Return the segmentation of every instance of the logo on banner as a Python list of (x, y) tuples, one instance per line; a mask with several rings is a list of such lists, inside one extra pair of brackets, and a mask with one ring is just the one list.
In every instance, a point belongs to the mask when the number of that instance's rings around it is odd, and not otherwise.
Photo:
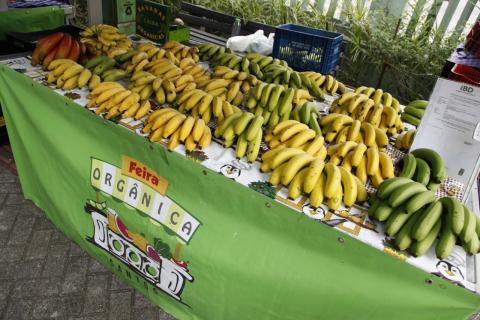
[[(176, 300), (181, 301), (181, 294), (186, 283), (193, 282), (193, 277), (189, 272), (187, 262), (180, 259), (180, 252), (182, 247), (189, 242), (200, 225), (200, 221), (174, 201), (167, 196), (169, 182), (154, 170), (141, 162), (128, 156), (122, 156), (122, 166), (118, 167), (110, 163), (95, 158), (91, 158), (90, 181), (96, 192), (96, 200), (87, 200), (85, 211), (91, 215), (93, 227), (93, 235), (86, 239), (116, 259), (110, 261), (121, 262), (125, 271), (119, 267), (118, 271), (124, 273), (127, 277), (131, 277), (132, 272), (138, 276), (134, 279), (140, 279), (152, 285), (154, 293), (160, 291), (167, 294)], [(142, 233), (148, 230), (132, 230), (121, 217), (130, 217), (136, 218), (147, 217), (152, 220), (153, 225), (163, 226), (165, 230), (149, 234), (151, 241)], [(173, 254), (165, 240), (157, 237), (163, 233), (167, 236), (173, 236), (176, 246)], [(106, 203), (112, 198), (125, 205), (125, 210), (114, 209)], [(106, 196), (107, 200), (100, 201), (100, 195)]]

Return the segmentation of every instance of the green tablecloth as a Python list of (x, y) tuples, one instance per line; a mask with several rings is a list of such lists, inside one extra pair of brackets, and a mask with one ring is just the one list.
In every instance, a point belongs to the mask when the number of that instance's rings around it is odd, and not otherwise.
[(23, 9), (10, 9), (5, 12), (0, 12), (0, 40), (5, 40), (5, 33), (13, 31), (18, 32), (33, 32), (51, 29), (64, 25), (64, 11), (61, 7), (55, 6), (46, 7)]
[[(391, 257), (380, 251), (306, 217), (189, 159), (141, 137), (113, 123), (100, 118), (66, 98), (4, 66), (0, 66), (0, 101), (6, 117), (7, 126), (24, 194), (42, 208), (59, 229), (123, 280), (143, 293), (153, 302), (180, 319), (296, 319), (383, 319), (467, 319), (480, 305), (479, 296)], [(166, 195), (162, 196), (165, 186), (160, 181), (169, 181)]]

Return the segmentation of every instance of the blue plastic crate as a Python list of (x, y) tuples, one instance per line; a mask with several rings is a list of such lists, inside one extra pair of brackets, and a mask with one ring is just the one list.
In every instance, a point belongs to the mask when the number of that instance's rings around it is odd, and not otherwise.
[(333, 72), (339, 61), (343, 36), (341, 33), (331, 32), (299, 25), (289, 24), (277, 26), (276, 30), (272, 56), (281, 59), (286, 60), (291, 68), (301, 71), (309, 70), (327, 74)]

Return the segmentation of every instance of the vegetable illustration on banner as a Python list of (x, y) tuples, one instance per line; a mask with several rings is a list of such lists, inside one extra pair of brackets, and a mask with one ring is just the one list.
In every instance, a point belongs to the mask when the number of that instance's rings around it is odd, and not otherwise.
[[(200, 225), (198, 220), (166, 195), (169, 183), (155, 171), (139, 161), (127, 156), (122, 156), (122, 168), (98, 159), (92, 158), (90, 174), (91, 184), (96, 190), (96, 201), (88, 200), (85, 206), (85, 211), (91, 215), (93, 226), (93, 235), (88, 240), (98, 247), (104, 250), (139, 275), (146, 281), (175, 299), (181, 301), (181, 294), (186, 283), (193, 281), (193, 277), (189, 272), (187, 263), (180, 259), (180, 252), (183, 245), (188, 244)], [(177, 244), (173, 257), (168, 246), (160, 238), (150, 242), (137, 230), (132, 230), (118, 214), (145, 214), (156, 223), (164, 227), (167, 235), (173, 235)], [(123, 204), (127, 211), (116, 210), (106, 204), (108, 200), (112, 198)], [(100, 202), (98, 198), (98, 191), (107, 196), (107, 201)]]

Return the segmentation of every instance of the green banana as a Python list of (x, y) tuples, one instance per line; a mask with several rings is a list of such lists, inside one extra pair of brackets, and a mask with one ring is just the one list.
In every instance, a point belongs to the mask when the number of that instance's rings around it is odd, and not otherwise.
[(427, 162), (420, 158), (416, 158), (416, 167), (414, 177), (413, 175), (413, 180), (417, 182), (421, 183), (426, 186), (429, 183), (430, 179), (430, 173), (431, 175), (429, 164), (428, 166)]
[(416, 194), (427, 190), (422, 184), (415, 182), (412, 181), (397, 188), (392, 192), (388, 199), (388, 203), (393, 207), (396, 207), (400, 205)]
[(440, 233), (439, 240), (436, 246), (436, 256), (442, 260), (448, 257), (452, 252), (456, 242), (456, 237), (452, 229), (450, 218), (445, 215), (442, 218), (442, 227)]
[(268, 110), (272, 112), (278, 105), (279, 100), (281, 95), (284, 91), (284, 88), (281, 86), (277, 86), (273, 88), (273, 89), (268, 100), (268, 104), (265, 106), (269, 109)]
[(103, 77), (103, 80), (106, 81), (115, 81), (129, 77), (129, 73), (127, 71), (120, 69), (121, 70), (116, 70), (110, 73)]
[(459, 236), (463, 229), (465, 220), (465, 214), (463, 206), (461, 202), (457, 199), (453, 197), (444, 197), (438, 200), (442, 203), (443, 208), (447, 211), (447, 215), (449, 218), (449, 223), (454, 234)]
[(309, 123), (311, 114), (312, 112), (312, 104), (308, 102), (305, 102), (300, 108), (300, 118), (302, 123), (307, 124)]
[(277, 85), (272, 84), (268, 84), (262, 92), (262, 95), (260, 101), (261, 101), (261, 105), (265, 108), (267, 107), (272, 91), (276, 86)]
[(396, 208), (395, 208), (393, 212), (386, 222), (385, 229), (386, 234), (390, 236), (394, 236), (402, 227), (411, 215), (405, 210), (405, 206), (400, 206)]
[(430, 203), (426, 209), (422, 212), (421, 216), (415, 225), (412, 230), (412, 238), (418, 241), (423, 240), (429, 234), (436, 222), (440, 219), (442, 212), (442, 205), (440, 201), (435, 201)]
[(368, 213), (369, 217), (376, 219), (377, 219), (376, 213), (378, 208), (383, 202), (382, 200), (377, 198), (370, 203), (370, 208), (369, 206)]
[(98, 56), (91, 59), (85, 64), (85, 68), (90, 69), (91, 69), (102, 63), (104, 61), (108, 59), (110, 57), (101, 55), (102, 56)]
[(99, 75), (103, 73), (105, 71), (115, 66), (116, 65), (116, 61), (114, 59), (107, 57), (107, 59), (106, 59), (95, 67), (93, 71), (94, 74)]
[(289, 88), (283, 92), (282, 97), (279, 104), (279, 115), (282, 116), (289, 110), (291, 111), (293, 98), (294, 98), (295, 90), (291, 88)]
[(404, 110), (404, 112), (417, 118), (422, 119), (422, 118), (424, 114), (425, 110), (421, 109), (419, 109), (412, 107), (406, 107)]
[(430, 167), (432, 176), (436, 182), (441, 182), (446, 174), (445, 172), (444, 163), (440, 155), (435, 151), (431, 149), (425, 148), (422, 148), (411, 151), (411, 152), (416, 158), (420, 158), (426, 161)]
[(464, 244), (464, 247), (467, 252), (472, 255), (476, 255), (478, 253), (480, 246), (480, 242), (477, 234), (475, 232), (475, 234), (470, 241)]
[(413, 101), (412, 101), (406, 106), (409, 107), (424, 109), (427, 107), (428, 103), (428, 101), (424, 100), (415, 100)]
[(138, 51), (136, 50), (130, 50), (125, 53), (119, 55), (115, 57), (116, 62), (120, 64), (121, 64), (131, 59)]
[(403, 177), (412, 178), (415, 173), (416, 167), (416, 159), (414, 155), (410, 153), (404, 156), (401, 161), (402, 163), (402, 170), (399, 175), (399, 177)]
[(464, 205), (463, 204), (464, 212), (464, 225), (459, 235), (460, 239), (465, 243), (468, 243), (476, 234), (475, 230), (476, 228), (476, 217), (470, 209)]
[(412, 253), (417, 257), (422, 255), (425, 254), (432, 245), (436, 238), (440, 230), (441, 226), (441, 219), (438, 219), (437, 221), (425, 238), (418, 242), (414, 243), (411, 249)]
[(420, 212), (416, 212), (415, 214), (411, 215), (407, 222), (400, 230), (396, 235), (395, 239), (395, 243), (398, 249), (403, 250), (407, 249), (411, 244), (413, 240), (411, 236), (411, 231), (413, 227), (416, 223), (421, 214)]
[(432, 180), (430, 180), (430, 181), (427, 185), (427, 189), (432, 191), (435, 192), (436, 192), (438, 188), (441, 184), (441, 183), (436, 182)]
[(241, 69), (244, 73), (245, 72), (249, 73), (249, 68), (250, 64), (249, 60), (245, 57), (243, 57), (241, 63)]
[(292, 80), (295, 85), (299, 88), (303, 87), (302, 86), (302, 81), (300, 77), (298, 72), (292, 72), (291, 77)]
[(385, 199), (395, 190), (399, 187), (408, 183), (412, 182), (412, 180), (408, 178), (402, 177), (395, 177), (383, 181), (380, 185), (378, 189), (377, 188), (376, 196), (381, 199)]
[(419, 210), (425, 206), (437, 200), (434, 192), (430, 191), (425, 191), (417, 194), (413, 196), (406, 202), (405, 206), (405, 210), (407, 213), (411, 213), (415, 212)]
[(391, 215), (393, 213), (394, 209), (393, 207), (389, 206), (387, 202), (383, 202), (376, 208), (375, 217), (376, 217), (378, 221), (384, 221), (388, 219)]
[(317, 135), (322, 135), (322, 131), (319, 125), (318, 121), (318, 117), (317, 113), (312, 113), (309, 121), (308, 126), (315, 131)]
[(252, 92), (252, 95), (256, 101), (260, 101), (260, 100), (262, 96), (263, 92), (265, 89), (267, 85), (266, 83), (262, 82), (261, 82), (255, 86)]
[(410, 114), (406, 113), (402, 113), (401, 116), (401, 120), (403, 120), (405, 122), (409, 123), (418, 127), (420, 125), (421, 119), (418, 118)]

